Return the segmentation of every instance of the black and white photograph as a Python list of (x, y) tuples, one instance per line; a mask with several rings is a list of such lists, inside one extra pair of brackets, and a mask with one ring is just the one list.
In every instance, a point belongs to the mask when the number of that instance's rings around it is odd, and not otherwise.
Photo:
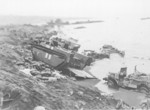
[(0, 110), (150, 110), (150, 0), (0, 0)]

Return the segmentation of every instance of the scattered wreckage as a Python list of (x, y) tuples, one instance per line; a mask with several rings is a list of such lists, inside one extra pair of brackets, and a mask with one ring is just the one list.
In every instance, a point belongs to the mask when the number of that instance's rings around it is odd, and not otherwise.
[(21, 73), (22, 72), (26, 74), (26, 75), (31, 76), (34, 78), (35, 78), (40, 81), (47, 82), (53, 82), (58, 80), (59, 79), (65, 79), (66, 77), (60, 74), (60, 72), (51, 68), (47, 65), (42, 62), (32, 61), (28, 62), (26, 61), (24, 62), (17, 62), (16, 64), (18, 67)]
[(88, 56), (92, 58), (94, 63), (95, 59), (100, 59), (109, 58), (110, 56), (108, 54), (95, 52), (94, 50), (84, 50), (84, 52), (83, 53)]
[(114, 53), (116, 53), (120, 55), (122, 57), (126, 56), (125, 55), (125, 52), (123, 51), (121, 51), (115, 48), (111, 45), (103, 45), (102, 48), (100, 48), (102, 54), (107, 54), (109, 56)]
[(112, 73), (110, 72), (108, 76), (108, 77), (103, 78), (103, 80), (107, 81), (108, 86), (111, 87), (115, 88), (122, 87), (128, 89), (126, 88), (134, 89), (142, 93), (149, 94), (150, 90), (150, 76), (139, 72), (135, 70), (135, 72), (129, 75), (127, 75), (127, 67), (122, 67), (124, 68), (121, 68), (119, 73)]
[(93, 50), (84, 50), (84, 52), (83, 53), (88, 56), (92, 58), (93, 58), (93, 62), (95, 58), (96, 59), (102, 59), (106, 58), (110, 58), (110, 55), (114, 53), (116, 53), (120, 55), (122, 57), (126, 56), (125, 55), (125, 52), (123, 51), (121, 51), (117, 49), (110, 45), (103, 45), (101, 49), (100, 47), (100, 52), (97, 52)]

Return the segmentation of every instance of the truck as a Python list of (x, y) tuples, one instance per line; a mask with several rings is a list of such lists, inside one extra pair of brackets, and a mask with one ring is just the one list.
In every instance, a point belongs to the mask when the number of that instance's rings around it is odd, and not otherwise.
[(150, 76), (146, 74), (141, 73), (136, 71), (134, 71), (134, 73), (127, 75), (127, 67), (122, 67), (118, 73), (115, 73), (109, 72), (108, 76), (102, 79), (106, 81), (108, 86), (110, 87), (117, 88), (121, 87), (127, 89), (133, 89), (137, 91), (142, 93), (149, 94), (150, 92)]

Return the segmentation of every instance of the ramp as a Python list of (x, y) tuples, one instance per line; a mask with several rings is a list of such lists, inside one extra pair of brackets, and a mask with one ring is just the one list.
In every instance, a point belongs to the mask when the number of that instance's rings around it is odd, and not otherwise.
[(80, 70), (72, 68), (68, 68), (70, 71), (74, 73), (76, 77), (91, 78), (96, 78), (83, 70)]

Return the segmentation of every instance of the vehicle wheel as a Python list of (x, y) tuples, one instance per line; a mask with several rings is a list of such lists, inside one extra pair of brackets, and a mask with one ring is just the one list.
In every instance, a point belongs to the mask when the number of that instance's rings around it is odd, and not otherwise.
[(147, 110), (148, 108), (147, 104), (145, 103), (144, 103), (140, 105), (141, 109), (143, 110)]
[(110, 79), (109, 79), (107, 83), (108, 85), (108, 87), (115, 88), (117, 88), (118, 87), (115, 81), (114, 81)]
[(139, 87), (139, 92), (143, 93), (148, 94), (149, 92), (148, 88), (144, 86), (140, 86), (142, 87)]

